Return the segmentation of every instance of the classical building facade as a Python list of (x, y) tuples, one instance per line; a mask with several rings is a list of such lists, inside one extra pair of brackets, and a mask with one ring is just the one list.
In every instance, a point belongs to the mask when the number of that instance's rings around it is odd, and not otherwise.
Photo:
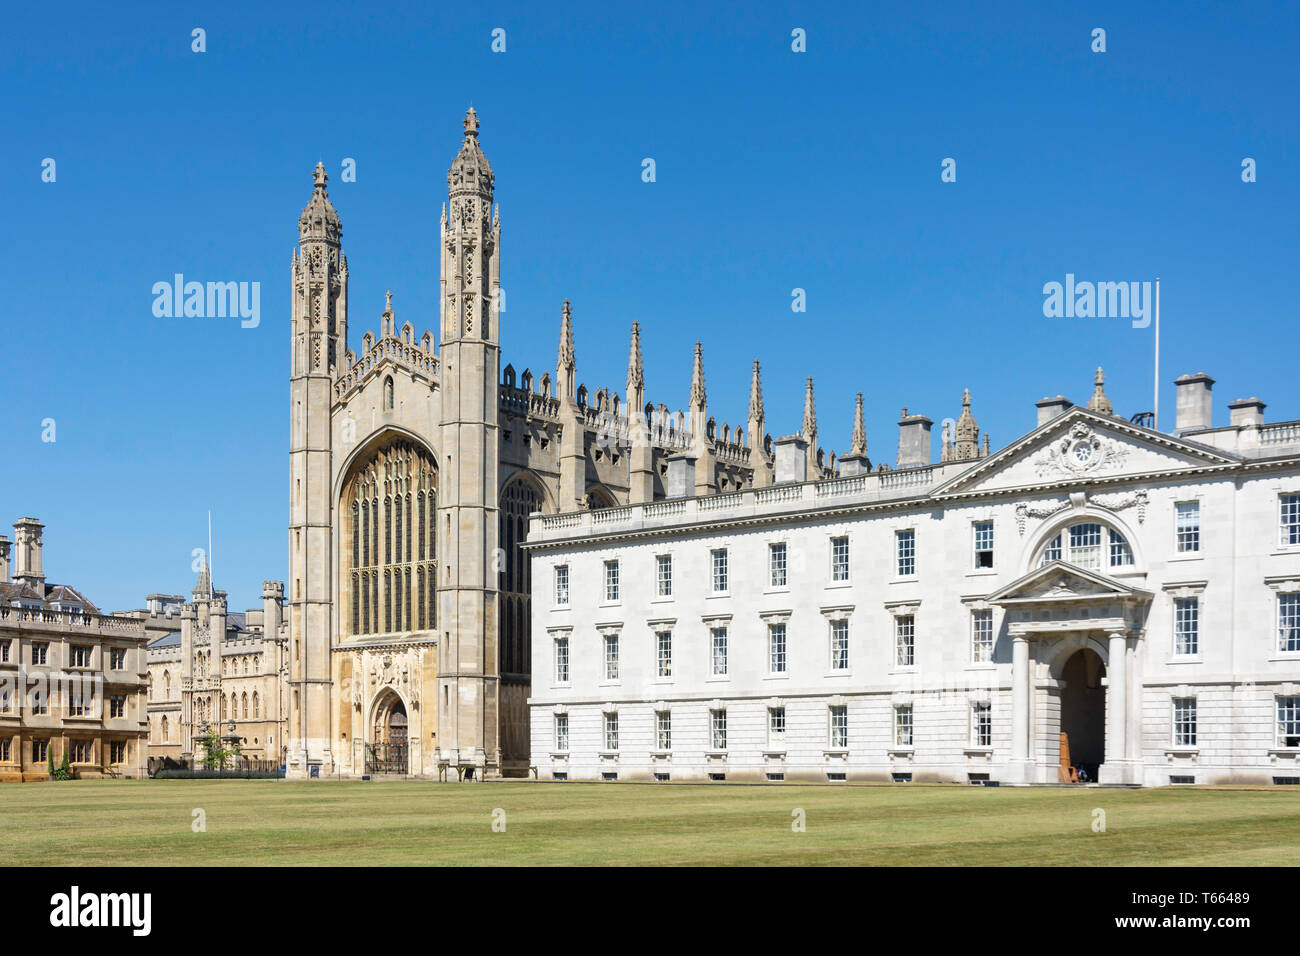
[[(291, 262), (289, 677), (288, 776), (355, 776), (374, 772), (462, 778), (526, 773), (529, 765), (530, 575), (522, 549), (530, 515), (654, 501), (664, 496), (670, 455), (691, 452), (690, 494), (705, 496), (770, 484), (776, 458), (763, 430), (760, 376), (755, 363), (749, 420), (734, 429), (710, 418), (706, 402), (702, 350), (697, 343), (687, 412), (648, 401), (637, 329), (632, 329), (626, 392), (590, 391), (578, 381), (572, 309), (566, 299), (561, 310), (559, 350), (554, 374), (501, 365), (502, 340), (510, 332), (501, 290), (502, 220), (494, 204), (495, 176), (479, 144), (479, 121), (471, 108), (451, 167), (438, 244), (441, 267), (440, 340), (398, 319), (390, 294), (374, 331), (349, 344), (348, 262), (341, 246), (341, 220), (328, 196), (325, 171), (317, 165), (314, 192), (299, 220), (299, 243)], [(804, 479), (834, 474), (835, 462), (813, 450), (806, 461)]]
[[(852, 453), (838, 462), (838, 477), (809, 480), (810, 432), (775, 442), (776, 483), (705, 496), (687, 480), (672, 482), (664, 501), (645, 497), (616, 507), (533, 516), (526, 547), (532, 557), (532, 758), (544, 779), (913, 780), (1031, 783), (1089, 780), (1126, 784), (1297, 782), (1300, 778), (1300, 421), (1264, 424), (1264, 403), (1252, 398), (1231, 402), (1229, 424), (1211, 425), (1211, 378), (1200, 373), (1177, 379), (1177, 427), (1157, 432), (1149, 415), (1116, 416), (1098, 371), (1093, 397), (1081, 408), (1058, 396), (1038, 402), (1038, 426), (993, 454), (979, 440), (969, 401), (932, 464), (930, 419), (903, 411), (896, 469), (870, 469), (859, 412)], [(689, 475), (697, 464), (689, 454), (668, 459), (669, 475)]]
[(148, 752), (150, 769), (203, 762), (205, 750), (201, 742), (214, 728), (231, 745), (237, 740), (241, 756), (246, 761), (282, 764), (287, 750), (287, 623), (283, 618), (284, 583), (270, 580), (263, 583), (263, 607), (240, 612), (228, 612), (226, 592), (213, 589), (209, 572), (204, 567), (188, 602), (180, 595), (150, 594), (145, 609), (122, 613), (140, 621), (146, 631)]
[(77, 777), (143, 776), (146, 762), (145, 631), (141, 622), (103, 613), (73, 586), (48, 583), (43, 570), (43, 525), (34, 518), (21, 518), (14, 526), (14, 541), (0, 534), (0, 781), (48, 780), (51, 757), (58, 768), (67, 756), (70, 769)]

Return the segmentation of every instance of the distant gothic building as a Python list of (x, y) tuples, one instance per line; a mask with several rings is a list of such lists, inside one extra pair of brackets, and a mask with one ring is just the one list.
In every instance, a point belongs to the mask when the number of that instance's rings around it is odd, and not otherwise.
[[(348, 263), (341, 247), (341, 222), (327, 194), (325, 169), (317, 165), (313, 194), (299, 220), (299, 246), (292, 257), (288, 773), (293, 777), (394, 773), (452, 777), (524, 774), (529, 766), (530, 572), (522, 544), (532, 512), (554, 513), (652, 502), (669, 492), (708, 496), (772, 483), (776, 453), (765, 426), (758, 362), (754, 362), (748, 420), (733, 429), (709, 416), (701, 345), (696, 344), (688, 409), (674, 412), (647, 399), (638, 327), (633, 325), (625, 393), (590, 391), (578, 381), (571, 306), (563, 302), (555, 373), (501, 366), (501, 216), (493, 204), (494, 175), (478, 141), (479, 121), (471, 108), (450, 172), (438, 246), (441, 260), (440, 341), (398, 320), (389, 294), (376, 332), (365, 331), (358, 351), (348, 343)], [(799, 480), (834, 477), (840, 464), (819, 449), (810, 379), (801, 438), (810, 449)], [(869, 468), (864, 449), (855, 447), (854, 467)]]
[(263, 582), (263, 606), (243, 612), (228, 612), (226, 592), (213, 589), (209, 570), (204, 567), (188, 603), (180, 595), (148, 594), (146, 609), (124, 613), (142, 622), (147, 636), (148, 757), (151, 771), (167, 766), (202, 763), (206, 752), (202, 741), (213, 729), (231, 745), (237, 740), (242, 759), (280, 764), (286, 754), (287, 694), (287, 625), (282, 621), (283, 582)]

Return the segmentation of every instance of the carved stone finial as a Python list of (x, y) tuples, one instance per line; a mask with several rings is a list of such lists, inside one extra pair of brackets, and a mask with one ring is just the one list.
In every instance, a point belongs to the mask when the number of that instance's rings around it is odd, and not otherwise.
[(325, 189), (328, 178), (323, 162), (317, 162), (313, 175), (316, 188), (321, 190)]
[(479, 127), (479, 123), (476, 112), (472, 106), (468, 109), (463, 124), (466, 138), (477, 138)]

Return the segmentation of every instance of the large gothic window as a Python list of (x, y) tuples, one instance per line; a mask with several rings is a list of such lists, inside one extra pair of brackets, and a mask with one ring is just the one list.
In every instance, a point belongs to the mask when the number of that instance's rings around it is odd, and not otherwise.
[(530, 603), (531, 585), (528, 555), (519, 547), (526, 540), (530, 513), (542, 510), (541, 496), (534, 485), (526, 479), (518, 478), (511, 481), (502, 492), (500, 514), (500, 543), (505, 555), (505, 564), (500, 576), (501, 606), (500, 650), (499, 659), (501, 675), (528, 675), (530, 671)]
[(369, 459), (357, 465), (345, 485), (340, 512), (351, 526), (343, 529), (343, 541), (351, 543), (344, 553), (349, 566), (343, 579), (347, 584), (347, 608), (341, 619), (350, 622), (352, 634), (394, 633), (436, 627), (434, 582), (437, 473), (433, 457), (425, 449), (405, 440), (392, 440), (377, 449)]

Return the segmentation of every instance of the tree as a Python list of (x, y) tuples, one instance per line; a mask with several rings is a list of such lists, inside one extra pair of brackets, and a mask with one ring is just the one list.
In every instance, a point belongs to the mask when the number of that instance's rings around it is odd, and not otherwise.
[(68, 749), (65, 747), (59, 771), (59, 778), (63, 780), (72, 780), (72, 775), (69, 759)]
[(52, 748), (47, 743), (47, 752), (48, 774), (50, 780), (56, 779)]
[(205, 769), (214, 770), (220, 770), (225, 769), (225, 765), (230, 756), (229, 752), (222, 744), (218, 728), (213, 726), (201, 740), (204, 747), (203, 765)]

